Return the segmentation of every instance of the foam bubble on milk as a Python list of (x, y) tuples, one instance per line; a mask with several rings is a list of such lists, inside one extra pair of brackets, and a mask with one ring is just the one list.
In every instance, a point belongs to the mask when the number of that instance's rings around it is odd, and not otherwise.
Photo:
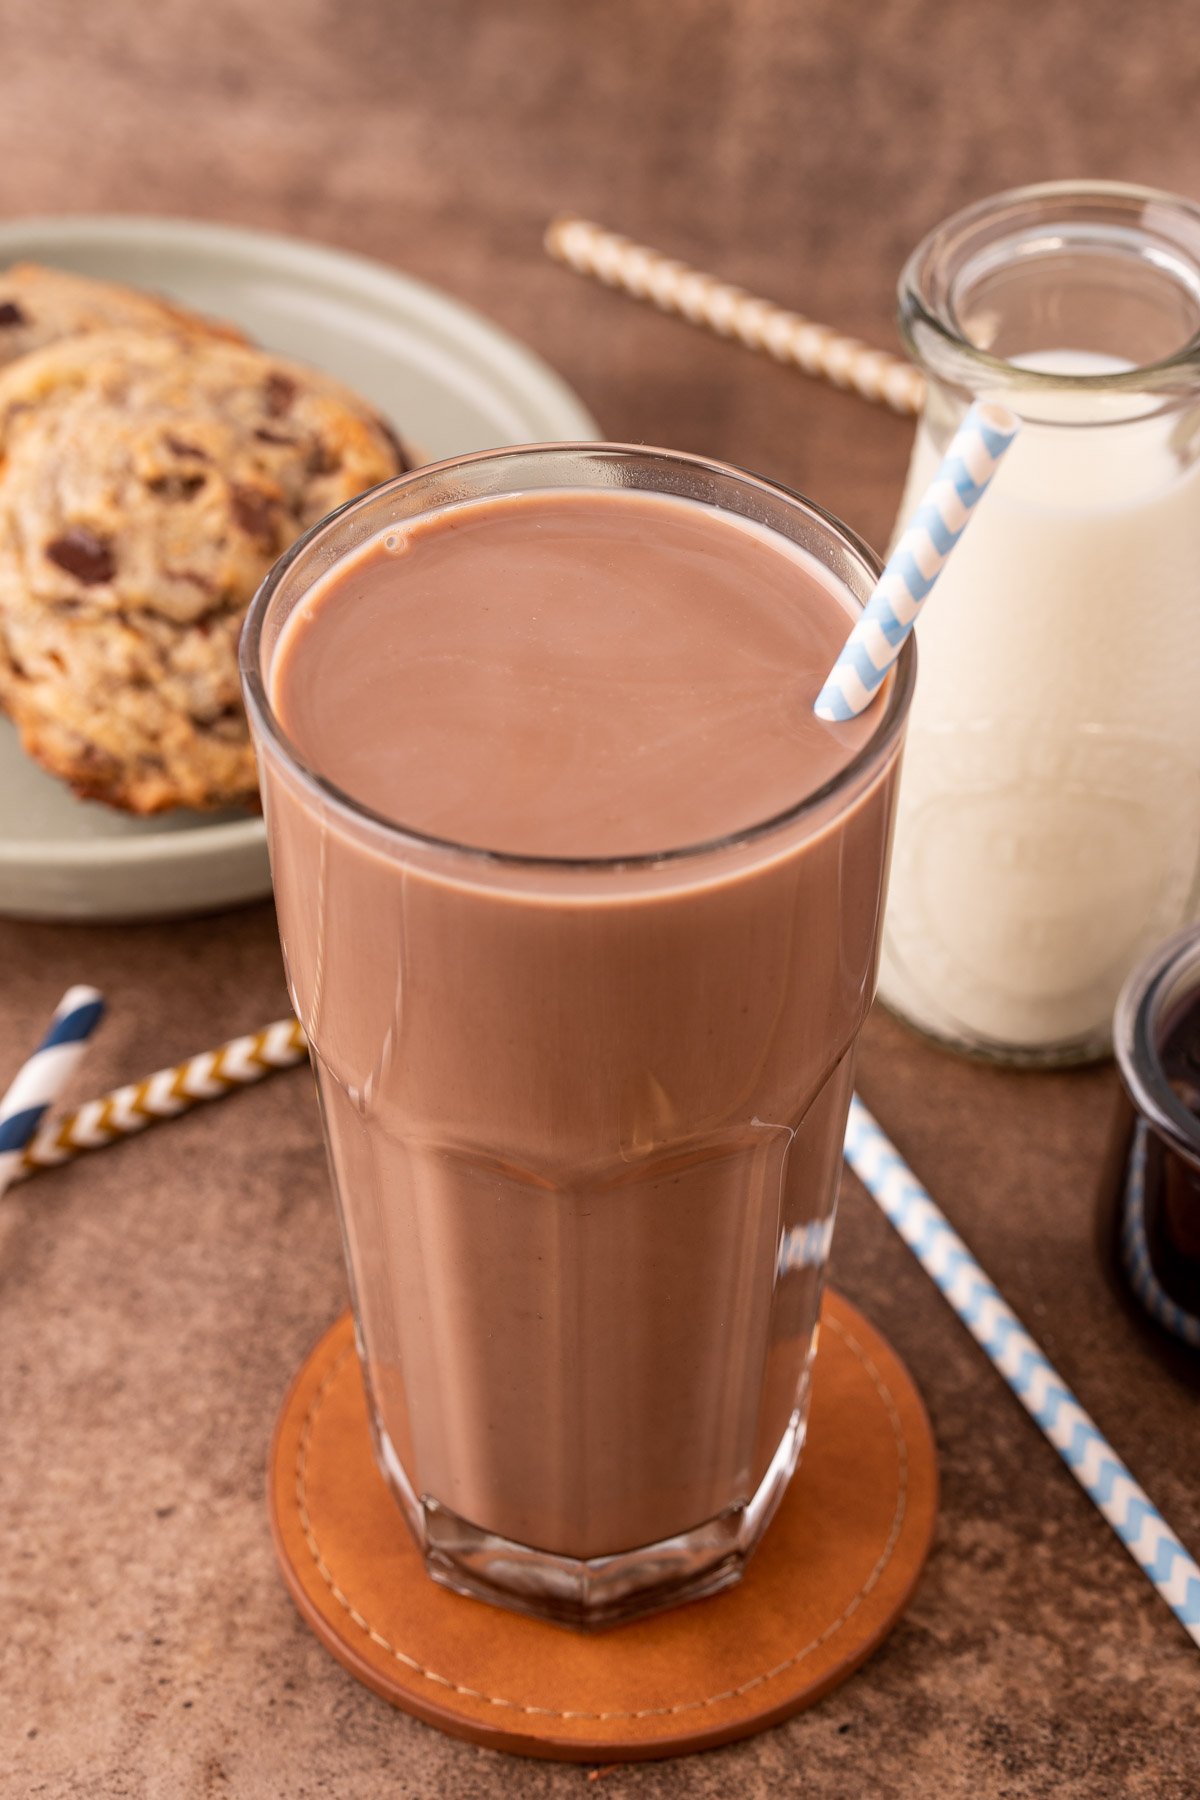
[[(1030, 416), (928, 603), (918, 629), (919, 679), (909, 727), (881, 973), (882, 996), (915, 1022), (951, 1039), (1031, 1050), (1104, 1039), (1121, 980), (1142, 952), (1196, 913), (1200, 852), (1200, 472), (1176, 411), (1162, 411), (1159, 399), (1110, 389), (1049, 388), (1023, 398)], [(1116, 374), (1133, 365), (1076, 351), (1043, 351), (1018, 359), (1024, 367), (1067, 376)], [(937, 465), (939, 450), (922, 422), (900, 517), (906, 519)]]

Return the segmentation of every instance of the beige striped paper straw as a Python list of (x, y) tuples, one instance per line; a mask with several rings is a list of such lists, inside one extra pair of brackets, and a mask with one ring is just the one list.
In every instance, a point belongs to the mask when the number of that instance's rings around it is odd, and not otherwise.
[(275, 1022), (260, 1031), (234, 1040), (111, 1092), (41, 1126), (26, 1146), (13, 1180), (17, 1182), (43, 1169), (53, 1168), (180, 1114), (303, 1061), (307, 1055), (307, 1042), (301, 1025), (293, 1018)]
[(566, 215), (552, 221), (543, 240), (548, 253), (580, 274), (586, 275), (741, 344), (908, 416), (921, 413), (926, 385), (920, 372), (905, 359), (867, 345), (793, 311), (788, 310), (582, 218)]

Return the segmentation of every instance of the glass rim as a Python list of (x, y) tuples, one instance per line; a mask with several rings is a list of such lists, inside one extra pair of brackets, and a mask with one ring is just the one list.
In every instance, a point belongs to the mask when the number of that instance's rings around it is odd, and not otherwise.
[(1200, 204), (1167, 190), (1118, 181), (1071, 179), (1015, 186), (971, 203), (948, 216), (925, 235), (905, 261), (898, 284), (898, 321), (901, 338), (921, 368), (929, 360), (914, 338), (917, 327), (930, 332), (938, 348), (951, 354), (960, 369), (977, 369), (982, 380), (1044, 393), (1051, 390), (1129, 392), (1168, 391), (1181, 373), (1200, 374), (1200, 328), (1172, 355), (1126, 369), (1085, 375), (1031, 369), (992, 354), (967, 340), (929, 301), (922, 268), (952, 234), (977, 225), (1002, 206), (1033, 205), (1052, 200), (1109, 202), (1139, 209), (1152, 205), (1188, 217), (1198, 232), (1196, 264), (1200, 282)]
[(1134, 1107), (1156, 1135), (1192, 1165), (1200, 1169), (1200, 1121), (1170, 1089), (1161, 1058), (1158, 1033), (1171, 1000), (1182, 997), (1190, 977), (1192, 991), (1200, 998), (1200, 925), (1191, 925), (1159, 945), (1128, 977), (1118, 998), (1114, 1018), (1114, 1053), (1121, 1078)]
[[(676, 866), (760, 842), (815, 813), (878, 761), (882, 763), (900, 735), (915, 684), (916, 647), (910, 632), (894, 665), (884, 711), (872, 734), (842, 769), (798, 802), (766, 818), (717, 837), (658, 851), (612, 856), (555, 856), (510, 852), (462, 843), (401, 823), (352, 796), (314, 768), (284, 730), (268, 694), (262, 667), (263, 631), (274, 599), (295, 568), (354, 515), (392, 494), (432, 476), (484, 463), (580, 456), (660, 462), (713, 475), (785, 502), (853, 555), (875, 582), (884, 566), (876, 553), (835, 515), (790, 488), (718, 460), (652, 446), (595, 440), (505, 446), (440, 460), (407, 471), (358, 495), (313, 524), (271, 567), (250, 604), (239, 640), (239, 668), (247, 709), (259, 735), (308, 789), (338, 813), (383, 834), (388, 841), (448, 856), (474, 867), (570, 873), (639, 871)], [(449, 505), (471, 504), (460, 499)]]

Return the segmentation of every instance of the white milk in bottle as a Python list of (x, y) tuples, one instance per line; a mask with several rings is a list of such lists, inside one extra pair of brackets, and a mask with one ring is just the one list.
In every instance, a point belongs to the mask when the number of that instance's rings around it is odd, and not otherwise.
[(1013, 1061), (1066, 1062), (1104, 1053), (1116, 996), (1128, 971), (1151, 947), (1198, 913), (1200, 832), (1200, 209), (1180, 200), (1111, 184), (1054, 184), (987, 201), (941, 226), (912, 258), (902, 285), (902, 327), (930, 382), (900, 520), (917, 503), (972, 395), (998, 397), (1022, 416), (1023, 428), (924, 609), (918, 627), (919, 671), (902, 780), (880, 984), (885, 1003), (924, 1031), (959, 1047)]

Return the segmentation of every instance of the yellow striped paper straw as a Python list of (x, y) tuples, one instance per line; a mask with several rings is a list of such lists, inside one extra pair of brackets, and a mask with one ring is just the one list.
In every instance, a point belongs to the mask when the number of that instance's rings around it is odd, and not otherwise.
[(169, 1119), (303, 1061), (307, 1055), (307, 1039), (295, 1018), (277, 1021), (256, 1033), (240, 1037), (107, 1094), (41, 1126), (27, 1144), (12, 1180), (19, 1181), (43, 1169), (53, 1168)]

